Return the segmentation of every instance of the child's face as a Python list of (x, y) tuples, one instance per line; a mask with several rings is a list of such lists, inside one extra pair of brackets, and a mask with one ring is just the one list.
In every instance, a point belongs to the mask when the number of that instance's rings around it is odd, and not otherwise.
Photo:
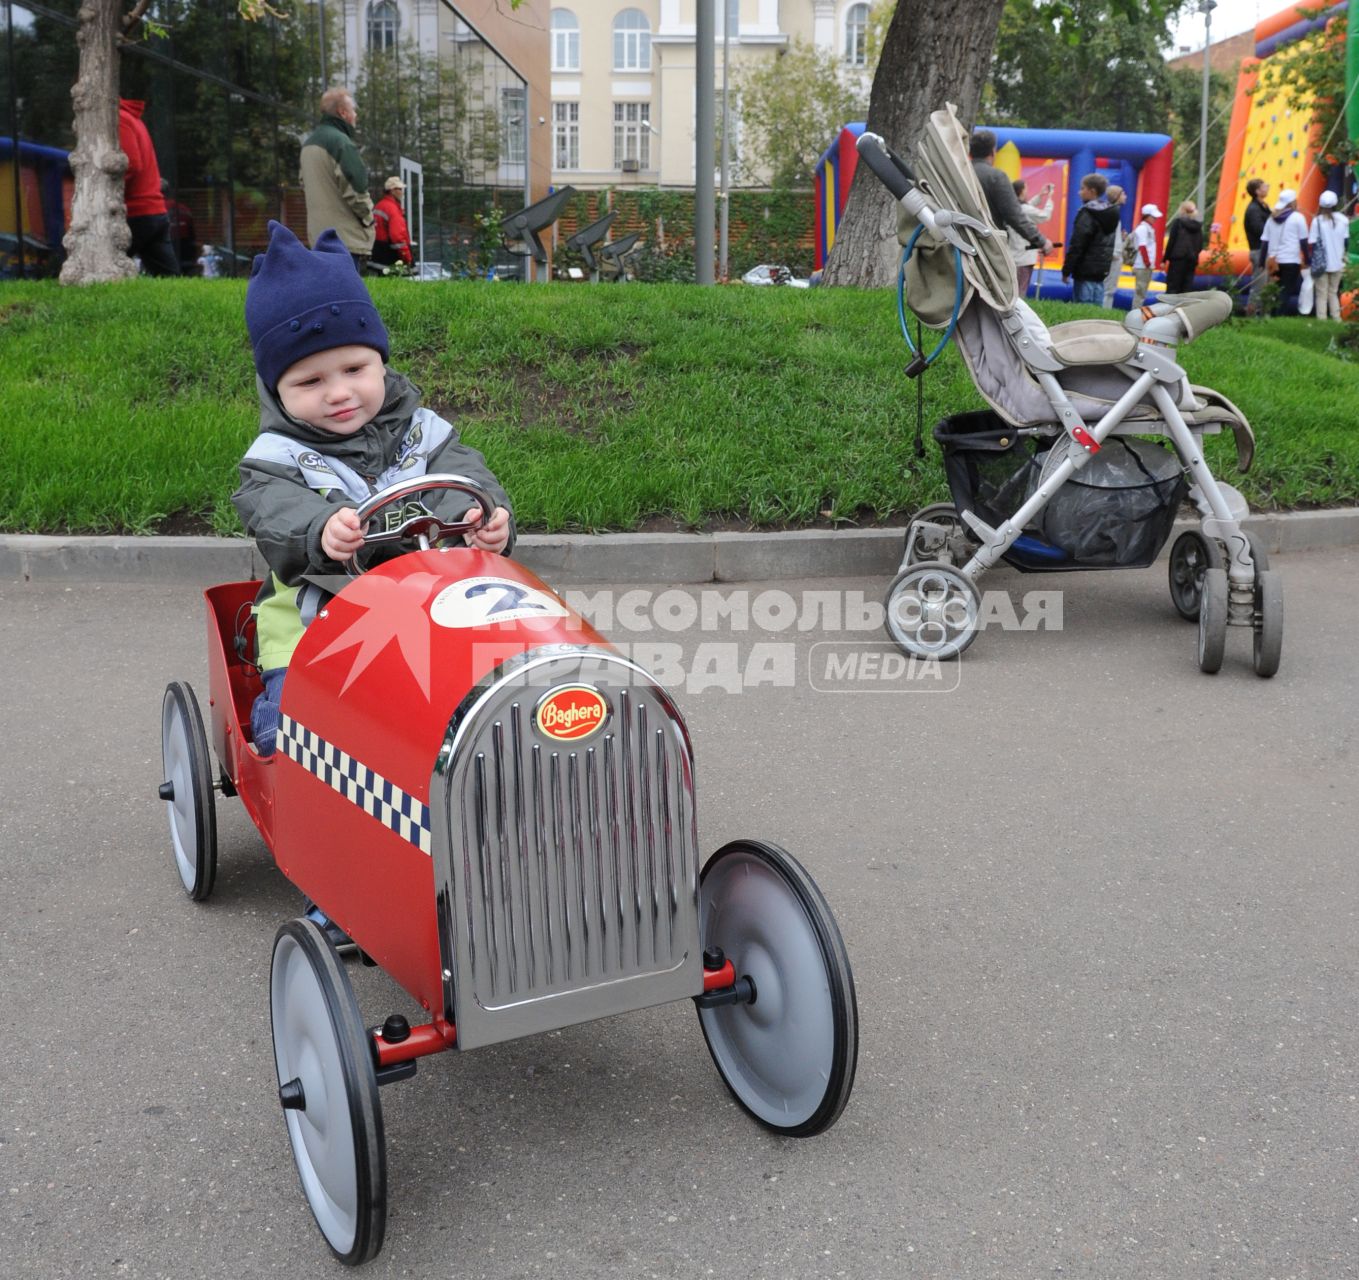
[(1080, 189), (1080, 197), (1083, 202), (1087, 202), (1096, 199), (1098, 194), (1092, 187), (1082, 185)]
[(360, 345), (347, 345), (315, 353), (290, 366), (279, 380), (277, 392), (284, 409), (293, 417), (311, 426), (342, 436), (357, 432), (377, 415), (384, 401), (385, 373), (382, 357), (375, 349)]

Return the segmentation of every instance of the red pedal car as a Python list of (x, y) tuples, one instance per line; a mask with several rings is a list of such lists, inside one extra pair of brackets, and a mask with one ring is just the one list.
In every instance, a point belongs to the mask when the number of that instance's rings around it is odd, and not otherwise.
[(466, 1049), (690, 997), (717, 1069), (739, 1104), (764, 1126), (791, 1137), (818, 1134), (836, 1121), (850, 1096), (858, 1051), (857, 1009), (850, 965), (829, 907), (806, 871), (780, 847), (750, 839), (725, 844), (700, 870), (690, 735), (668, 693), (514, 560), (465, 548), (431, 549), (458, 531), (414, 502), (420, 492), (455, 487), (491, 512), (490, 498), (460, 476), (423, 476), (387, 488), (359, 508), (370, 543), (401, 541), (415, 549), (350, 579), (303, 633), (283, 690), (277, 752), (262, 757), (248, 740), (251, 704), (261, 688), (246, 635), (257, 582), (230, 583), (207, 590), (211, 750), (195, 695), (185, 682), (168, 685), (162, 719), (165, 801), (178, 876), (194, 901), (211, 894), (216, 866), (215, 792), (239, 796), (284, 875), (349, 935), (363, 958), (384, 968), (425, 1012), (416, 1026), (397, 1013), (366, 1027), (339, 955), (322, 928), (304, 917), (282, 924), (274, 941), (270, 995), (279, 1095), (304, 1194), (328, 1245), (344, 1263), (366, 1262), (382, 1248), (386, 1214), (385, 1151), (379, 1087), (414, 1074), (417, 1058), (447, 1049)]

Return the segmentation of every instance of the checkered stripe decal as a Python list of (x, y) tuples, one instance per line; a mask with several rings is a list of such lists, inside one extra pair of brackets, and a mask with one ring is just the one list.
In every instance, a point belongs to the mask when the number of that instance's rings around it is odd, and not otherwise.
[(426, 854), (431, 850), (430, 812), (427, 806), (346, 753), (284, 714), (278, 730), (278, 749), (347, 799)]

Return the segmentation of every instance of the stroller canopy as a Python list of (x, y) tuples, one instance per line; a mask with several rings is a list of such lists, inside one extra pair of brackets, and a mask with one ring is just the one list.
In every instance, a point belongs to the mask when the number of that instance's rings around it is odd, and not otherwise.
[[(1016, 273), (1005, 236), (993, 225), (987, 201), (972, 166), (967, 135), (952, 103), (932, 113), (917, 146), (916, 164), (919, 177), (936, 207), (964, 213), (994, 228), (989, 237), (964, 229), (961, 235), (977, 249), (976, 255), (961, 254), (965, 281), (964, 310), (975, 295), (990, 309), (1003, 312), (1013, 307), (1017, 297)], [(910, 308), (925, 325), (939, 330), (947, 326), (952, 316), (956, 291), (955, 251), (950, 244), (924, 230), (906, 266), (907, 297)], [(904, 246), (920, 223), (903, 211), (897, 236)]]

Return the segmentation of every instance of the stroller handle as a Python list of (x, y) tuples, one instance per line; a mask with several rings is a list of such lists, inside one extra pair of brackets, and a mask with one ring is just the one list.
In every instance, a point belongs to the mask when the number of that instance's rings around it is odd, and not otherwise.
[(916, 185), (915, 174), (907, 164), (890, 151), (881, 135), (865, 131), (857, 140), (856, 149), (873, 172), (896, 199), (903, 200)]
[(913, 170), (890, 150), (879, 135), (866, 132), (858, 138), (856, 149), (873, 172), (908, 213), (935, 235), (946, 241), (961, 252), (971, 256), (978, 252), (973, 239), (961, 234), (961, 228), (984, 238), (992, 233), (986, 224), (953, 210), (936, 208), (918, 184)]

